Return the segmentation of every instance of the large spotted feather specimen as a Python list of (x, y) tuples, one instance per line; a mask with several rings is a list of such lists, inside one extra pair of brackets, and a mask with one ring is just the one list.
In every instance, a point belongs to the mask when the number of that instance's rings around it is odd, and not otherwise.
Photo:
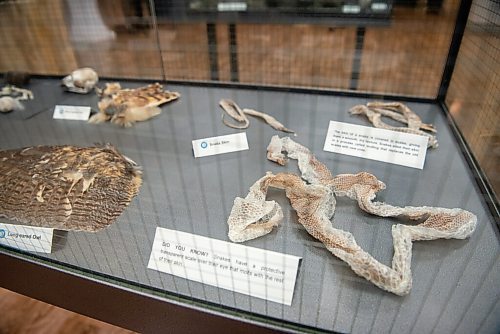
[(121, 154), (111, 144), (101, 147), (47, 146), (37, 146), (20, 149), (0, 151), (0, 216), (19, 222), (20, 224), (66, 230), (95, 232), (112, 224), (138, 192), (141, 182), (141, 172), (136, 163)]
[(108, 121), (123, 127), (131, 127), (135, 122), (147, 120), (155, 116), (159, 115), (162, 111), (159, 106), (168, 102), (178, 99), (181, 95), (176, 92), (171, 92), (164, 89), (163, 85), (157, 83), (133, 89), (122, 89), (119, 83), (107, 83), (105, 89), (96, 89), (101, 98), (98, 104), (99, 112), (95, 114), (89, 119), (89, 123), (100, 123)]

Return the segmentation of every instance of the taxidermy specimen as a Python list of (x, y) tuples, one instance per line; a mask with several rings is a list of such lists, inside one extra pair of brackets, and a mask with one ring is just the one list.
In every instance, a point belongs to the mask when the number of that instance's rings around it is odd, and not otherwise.
[(24, 100), (33, 99), (33, 94), (30, 90), (26, 89), (19, 88), (15, 86), (11, 85), (5, 85), (0, 91), (0, 112), (7, 112), (19, 110), (23, 110), (24, 108), (23, 104), (19, 101)]
[(100, 123), (108, 121), (123, 127), (131, 127), (136, 121), (144, 121), (160, 114), (161, 110), (160, 105), (177, 99), (181, 95), (176, 92), (165, 91), (161, 84), (157, 83), (134, 89), (122, 89), (119, 83), (108, 83), (103, 90), (98, 89), (97, 93), (102, 97), (98, 104), (99, 111), (89, 119), (89, 123)]
[(112, 146), (108, 144), (100, 147), (50, 146), (36, 146), (20, 149), (0, 150), (0, 217), (4, 217), (26, 225), (66, 230), (96, 232), (112, 224), (138, 192), (141, 182), (141, 171), (135, 162), (120, 153)]
[[(222, 115), (222, 122), (227, 126), (238, 129), (245, 129), (249, 127), (249, 121), (246, 115), (249, 115), (261, 118), (268, 124), (276, 130), (285, 132), (290, 133), (295, 133), (294, 131), (287, 128), (281, 123), (273, 117), (265, 113), (251, 109), (246, 108), (242, 109), (233, 101), (229, 99), (221, 99), (219, 103), (224, 112)], [(233, 124), (227, 121), (224, 117), (226, 114), (235, 120), (238, 124)]]
[(16, 99), (9, 96), (2, 96), (4, 97), (0, 97), (0, 112), (8, 112), (13, 111), (22, 110), (25, 108), (24, 107), (21, 102), (20, 102)]
[[(379, 102), (371, 102), (364, 105), (357, 105), (351, 108), (349, 112), (352, 114), (364, 114), (375, 127), (389, 130), (426, 136), (429, 138), (427, 147), (438, 148), (438, 142), (435, 136), (424, 131), (435, 133), (437, 132), (433, 125), (423, 123), (418, 115), (405, 105), (398, 102), (387, 103)], [(406, 124), (407, 127), (390, 126), (382, 121), (382, 115), (391, 118), (396, 121)]]
[(85, 67), (87, 68), (81, 68), (74, 71), (70, 74), (62, 79), (62, 84), (66, 89), (67, 91), (82, 94), (86, 94), (93, 90), (98, 82), (99, 78), (97, 72), (91, 68)]
[[(288, 157), (298, 160), (301, 176), (289, 173), (267, 174), (252, 185), (249, 194), (244, 198), (237, 197), (228, 220), (229, 230), (228, 237), (235, 242), (241, 242), (259, 237), (271, 232), (274, 226), (278, 225), (283, 218), (282, 208), (274, 201), (266, 201), (266, 195), (269, 187), (284, 189), (292, 207), (296, 210), (299, 223), (303, 225), (308, 233), (322, 242), (331, 253), (347, 263), (356, 273), (383, 289), (398, 295), (408, 294), (412, 285), (411, 265), (412, 241), (446, 238), (465, 239), (471, 235), (476, 227), (477, 217), (470, 212), (459, 208), (450, 209), (435, 207), (399, 207), (381, 202), (374, 202), (377, 192), (385, 188), (385, 184), (369, 173), (331, 175), (330, 171), (306, 148), (287, 137), (281, 138), (274, 136), (268, 147), (268, 159), (282, 165), (287, 164), (287, 157), (283, 152), (288, 153)], [(361, 209), (368, 213), (383, 217), (406, 217), (412, 220), (423, 220), (415, 225), (396, 224), (392, 228), (392, 232), (394, 251), (392, 268), (382, 264), (359, 246), (350, 232), (334, 228), (331, 221), (334, 214), (336, 203), (336, 196), (346, 196), (356, 201)]]

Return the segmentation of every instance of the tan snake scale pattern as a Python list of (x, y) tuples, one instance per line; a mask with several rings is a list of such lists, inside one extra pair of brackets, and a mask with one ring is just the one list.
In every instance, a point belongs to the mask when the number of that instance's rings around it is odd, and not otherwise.
[[(287, 157), (283, 152), (287, 153), (289, 158), (296, 159), (303, 177), (288, 173), (273, 174), (269, 172), (251, 186), (249, 194), (244, 198), (237, 197), (228, 220), (229, 230), (228, 237), (234, 242), (242, 242), (268, 234), (283, 218), (282, 208), (274, 201), (266, 201), (266, 195), (269, 187), (283, 188), (298, 216), (298, 220), (313, 237), (321, 241), (331, 253), (347, 263), (356, 273), (381, 288), (398, 295), (408, 294), (412, 285), (411, 263), (412, 241), (446, 238), (465, 239), (471, 235), (476, 227), (477, 217), (470, 212), (459, 208), (450, 209), (435, 207), (414, 207), (410, 206), (400, 207), (374, 201), (377, 192), (385, 188), (385, 184), (377, 179), (374, 175), (364, 172), (356, 174), (341, 174), (333, 177), (329, 170), (311, 154), (309, 150), (288, 137), (280, 138), (274, 135), (268, 147), (268, 159), (282, 165), (287, 164)], [(333, 227), (331, 220), (334, 214), (336, 202), (335, 196), (346, 196), (356, 201), (361, 209), (371, 214), (384, 217), (396, 217), (403, 216), (413, 220), (424, 220), (414, 225), (397, 224), (392, 227), (394, 254), (391, 267), (382, 264), (359, 246), (351, 233)]]

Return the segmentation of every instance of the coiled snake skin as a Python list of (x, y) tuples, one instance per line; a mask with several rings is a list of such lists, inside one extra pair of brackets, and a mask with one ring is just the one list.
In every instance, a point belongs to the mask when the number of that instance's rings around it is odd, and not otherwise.
[[(425, 132), (428, 131), (433, 133), (437, 132), (432, 124), (426, 124), (422, 122), (419, 116), (408, 107), (402, 103), (396, 102), (382, 103), (384, 102), (371, 102), (364, 105), (357, 105), (351, 108), (349, 112), (354, 115), (359, 114), (364, 114), (375, 127), (395, 131), (425, 136), (428, 138), (428, 147), (434, 148), (438, 148), (438, 141), (435, 135)], [(389, 117), (396, 121), (406, 124), (408, 127), (403, 127), (391, 126), (382, 121), (382, 116)]]
[[(381, 288), (397, 295), (407, 295), (412, 287), (411, 267), (412, 241), (456, 238), (463, 239), (471, 235), (476, 227), (477, 217), (468, 211), (458, 208), (452, 209), (433, 207), (399, 207), (380, 202), (373, 202), (377, 192), (385, 188), (385, 184), (369, 173), (331, 175), (330, 171), (310, 153), (308, 149), (287, 137), (281, 138), (273, 136), (268, 148), (268, 159), (282, 165), (287, 164), (287, 157), (283, 152), (287, 153), (289, 158), (296, 159), (303, 177), (288, 173), (273, 174), (269, 172), (251, 186), (249, 194), (244, 198), (237, 197), (228, 220), (229, 230), (228, 237), (234, 242), (242, 242), (268, 234), (283, 218), (282, 208), (274, 201), (265, 201), (268, 187), (283, 188), (298, 216), (298, 220), (313, 237), (321, 241), (331, 253), (347, 263), (356, 273)], [(357, 201), (360, 208), (368, 213), (384, 217), (394, 217), (403, 216), (413, 220), (424, 219), (422, 223), (411, 225), (396, 224), (392, 228), (394, 247), (394, 254), (391, 268), (382, 264), (359, 246), (351, 233), (334, 228), (330, 220), (333, 216), (336, 203), (335, 196), (346, 196)]]

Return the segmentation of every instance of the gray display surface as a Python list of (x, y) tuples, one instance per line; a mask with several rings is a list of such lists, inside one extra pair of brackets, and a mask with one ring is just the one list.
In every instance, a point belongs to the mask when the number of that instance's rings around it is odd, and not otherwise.
[[(428, 150), (424, 169), (420, 170), (322, 151), (329, 120), (371, 126), (364, 117), (348, 115), (349, 107), (371, 101), (358, 98), (251, 90), (169, 85), (168, 89), (181, 92), (181, 99), (163, 107), (163, 114), (124, 130), (112, 124), (91, 125), (81, 121), (52, 120), (55, 104), (91, 106), (96, 109), (98, 99), (94, 94), (84, 95), (64, 93), (57, 80), (39, 79), (30, 84), (36, 100), (26, 102), (26, 111), (0, 114), (0, 149), (8, 149), (36, 145), (53, 145), (70, 144), (82, 146), (109, 142), (143, 167), (143, 184), (138, 195), (114, 225), (99, 233), (61, 232), (54, 251), (47, 258), (214, 304), (321, 329), (357, 333), (371, 332), (396, 333), (497, 333), (500, 326), (500, 259), (498, 232), (459, 148), (439, 107), (431, 104), (407, 103), (426, 123), (433, 123), (438, 131), (439, 148)], [(191, 140), (242, 132), (222, 125), (218, 100), (229, 97), (241, 106), (266, 112), (297, 132), (295, 141), (307, 147), (335, 174), (368, 171), (386, 184), (388, 188), (378, 194), (377, 200), (396, 205), (459, 207), (475, 213), (479, 224), (470, 239), (418, 242), (414, 243), (412, 265), (413, 287), (409, 295), (402, 297), (383, 291), (357, 275), (303, 229), (282, 190), (272, 190), (267, 197), (279, 202), (286, 216), (281, 225), (268, 235), (243, 244), (302, 257), (291, 307), (274, 303), (161, 273), (147, 268), (156, 227), (162, 227), (227, 241), (227, 221), (235, 196), (245, 197), (249, 187), (267, 171), (299, 173), (296, 162), (292, 160), (285, 168), (266, 160), (266, 148), (272, 135), (287, 135), (274, 130), (259, 119), (251, 118), (247, 134), (250, 150), (195, 159), (192, 152)], [(392, 258), (391, 226), (399, 220), (372, 216), (360, 210), (354, 201), (340, 197), (333, 221), (335, 226), (350, 231), (359, 245), (384, 264), (390, 265)], [(123, 88), (136, 87), (142, 84), (121, 82)]]

